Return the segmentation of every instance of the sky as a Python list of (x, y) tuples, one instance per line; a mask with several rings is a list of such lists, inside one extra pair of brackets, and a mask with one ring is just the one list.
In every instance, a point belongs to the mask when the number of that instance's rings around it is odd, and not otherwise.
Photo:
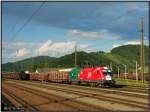
[(2, 63), (18, 61), (24, 59), (35, 56), (44, 56), (59, 57), (74, 52), (75, 46), (76, 44), (78, 51), (92, 52), (101, 51), (110, 52), (114, 48), (118, 46), (130, 44), (139, 44), (141, 36), (140, 35), (140, 22), (143, 18), (144, 24), (144, 39), (145, 45), (148, 45), (148, 2), (3, 2), (2, 5)]

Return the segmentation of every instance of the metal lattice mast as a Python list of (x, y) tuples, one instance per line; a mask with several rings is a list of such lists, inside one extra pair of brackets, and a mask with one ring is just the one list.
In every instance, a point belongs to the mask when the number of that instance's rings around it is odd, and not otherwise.
[(32, 57), (32, 69), (34, 73), (34, 68), (35, 70), (34, 65), (34, 57)]
[(46, 55), (44, 59), (45, 59), (45, 70), (47, 67), (47, 60)]
[(141, 41), (140, 54), (140, 64), (141, 70), (142, 82), (144, 82), (144, 25), (143, 18), (140, 23), (140, 29)]
[(75, 67), (77, 67), (77, 45), (75, 45)]

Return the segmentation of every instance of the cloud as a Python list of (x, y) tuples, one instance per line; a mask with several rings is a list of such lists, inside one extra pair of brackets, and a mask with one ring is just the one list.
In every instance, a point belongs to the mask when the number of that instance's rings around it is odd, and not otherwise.
[[(148, 10), (145, 10), (146, 9), (148, 9), (148, 3), (144, 2), (143, 3), (131, 2), (124, 3), (117, 2), (115, 3), (111, 2), (105, 3), (101, 2), (97, 3), (96, 2), (90, 3), (86, 2), (84, 3), (80, 2), (74, 3), (52, 3), (46, 2), (44, 6), (40, 10), (37, 15), (36, 14), (29, 25), (28, 23), (28, 27), (33, 27), (33, 26), (32, 22), (40, 27), (43, 26), (70, 30), (71, 29), (78, 29), (82, 31), (89, 31), (96, 32), (100, 29), (110, 29), (108, 30), (112, 32), (116, 32), (119, 34), (124, 35), (123, 37), (128, 39), (137, 37), (138, 23), (140, 18), (143, 17), (144, 19), (145, 24), (148, 25)], [(19, 3), (15, 2), (17, 3), (4, 3), (3, 8), (3, 15), (4, 19), (2, 20), (6, 20), (6, 23), (9, 23), (11, 19), (12, 20), (19, 21), (24, 23), (40, 5), (41, 4), (40, 2), (35, 4), (36, 3)], [(18, 24), (16, 27), (20, 27)], [(146, 29), (149, 28), (146, 25)], [(14, 23), (10, 22), (13, 24), (16, 24)], [(146, 30), (146, 34), (147, 34), (147, 30)], [(7, 27), (10, 27), (10, 23), (9, 26)], [(20, 7), (17, 6), (19, 5)], [(21, 11), (22, 13), (19, 12)], [(129, 36), (130, 33), (130, 38)]]
[[(122, 3), (104, 3), (98, 2), (100, 3), (89, 3), (91, 4), (84, 2), (86, 3), (50, 3), (46, 2), (44, 7), (39, 11), (39, 14), (42, 16), (34, 16), (33, 22), (34, 21), (50, 26), (48, 25), (51, 25), (68, 28), (79, 28), (81, 22), (82, 23), (86, 21), (91, 22), (93, 23), (90, 25), (91, 29), (93, 29), (93, 24), (97, 26), (102, 22), (103, 23), (102, 19), (109, 20), (113, 18), (113, 16), (120, 15), (120, 12), (125, 10), (132, 10), (130, 11), (137, 9), (148, 9), (148, 7), (147, 3), (136, 3), (132, 2)], [(31, 15), (34, 11), (36, 9), (40, 6), (41, 3), (36, 3), (36, 4), (31, 2), (31, 3), (4, 3), (3, 9), (4, 13), (4, 14), (9, 15), (17, 16), (19, 18), (27, 18), (31, 16)], [(112, 17), (110, 18), (101, 18), (105, 15), (107, 15), (107, 17)], [(20, 4), (21, 6), (22, 7), (18, 7), (16, 6)], [(98, 19), (99, 22), (97, 24), (97, 20), (96, 22), (94, 21)], [(121, 11), (116, 13), (116, 12), (115, 11), (117, 10)], [(89, 27), (89, 23), (87, 27), (83, 27), (85, 28)], [(24, 13), (20, 13), (20, 9), (22, 12)], [(9, 5), (11, 4), (11, 8)], [(120, 9), (122, 9), (122, 10), (118, 10)], [(100, 27), (99, 25), (98, 29)], [(42, 13), (45, 12), (47, 13)], [(48, 13), (49, 15), (46, 14)], [(91, 20), (92, 17), (92, 22)], [(83, 8), (84, 6), (84, 10)]]
[(117, 47), (122, 46), (122, 44), (114, 44), (113, 43), (112, 48), (116, 48)]
[(22, 49), (20, 49), (16, 54), (17, 57), (22, 57), (26, 56), (31, 52), (25, 48)]
[(35, 42), (37, 43), (33, 42), (21, 41), (12, 42), (6, 41), (2, 41), (2, 58), (6, 60), (6, 59), (10, 61), (12, 61), (14, 58), (19, 60), (20, 59), (26, 58), (28, 57), (37, 56), (37, 53), (35, 53), (36, 49), (41, 45), (41, 42)]
[(91, 52), (95, 49), (94, 46), (86, 44), (80, 44), (79, 46), (78, 44), (77, 51), (82, 51)]
[(89, 45), (84, 44), (79, 46), (82, 50), (83, 49), (89, 48)]
[(125, 44), (130, 45), (139, 45), (140, 43), (140, 41), (128, 41), (130, 42), (126, 42)]
[(130, 41), (120, 44), (115, 44), (111, 47), (113, 48), (125, 45), (140, 45), (140, 41)]
[(34, 48), (40, 46), (41, 44), (39, 41), (38, 43), (32, 42), (28, 42), (18, 41), (14, 42), (2, 41), (2, 48), (5, 49), (9, 49), (13, 50), (17, 48), (21, 48), (19, 49), (24, 48)]
[[(44, 42), (39, 42), (35, 43), (31, 42), (22, 42), (18, 41), (15, 43), (2, 42), (2, 55), (3, 61), (13, 61), (13, 59), (19, 60), (23, 59), (40, 55), (47, 56), (55, 57), (59, 57), (64, 55), (69, 54), (75, 51), (75, 45), (76, 45), (75, 41), (59, 42), (55, 42), (51, 40), (48, 40)], [(85, 44), (78, 44), (77, 46), (77, 50), (80, 51), (86, 51), (88, 52), (92, 50), (92, 46)]]
[(40, 54), (44, 53), (48, 51), (50, 46), (52, 43), (52, 42), (53, 41), (49, 40), (41, 46), (38, 50), (39, 54)]
[(25, 48), (21, 49), (17, 50), (19, 51), (14, 52), (9, 55), (9, 58), (21, 58), (27, 56), (30, 52), (31, 51)]
[(49, 54), (51, 56), (56, 56), (57, 57), (59, 55), (67, 53), (73, 50), (74, 46), (75, 46), (75, 42), (53, 42), (50, 40), (47, 41), (40, 46), (38, 50), (38, 54), (40, 55), (44, 55)]
[(148, 4), (146, 3), (142, 3), (144, 4), (131, 2), (130, 3), (128, 2), (126, 3), (125, 4), (129, 10), (143, 11), (145, 10), (148, 11)]
[[(62, 56), (66, 54), (69, 54), (75, 51), (75, 47), (76, 43), (74, 41), (62, 42), (54, 42), (51, 40), (49, 40), (47, 41), (40, 46), (37, 50), (38, 54), (41, 55), (48, 55), (54, 57), (58, 57)], [(84, 51), (88, 50), (86, 51), (90, 50), (90, 46), (86, 44), (81, 44), (77, 45), (78, 52), (79, 51), (84, 50)]]
[(105, 30), (101, 30), (98, 32), (87, 32), (79, 30), (71, 30), (66, 34), (70, 37), (80, 38), (89, 39), (119, 39), (122, 37), (120, 35), (116, 34), (104, 29)]

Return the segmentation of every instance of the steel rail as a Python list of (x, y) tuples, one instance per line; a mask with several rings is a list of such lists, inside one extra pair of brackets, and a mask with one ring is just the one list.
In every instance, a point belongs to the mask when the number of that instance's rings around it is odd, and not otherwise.
[[(91, 96), (97, 98), (99, 97), (101, 100), (105, 100), (101, 98), (106, 98), (107, 102), (108, 100), (113, 102), (114, 101), (120, 103), (126, 104), (127, 105), (139, 107), (145, 109), (147, 109), (146, 103), (142, 103), (129, 100), (125, 100), (125, 98), (122, 103), (122, 99), (119, 99), (118, 97), (118, 99), (111, 97), (106, 96), (108, 97), (104, 96), (106, 95), (102, 95), (100, 96), (102, 97), (98, 96), (98, 94), (92, 94), (90, 91), (90, 98)], [(82, 92), (78, 90), (79, 91), (75, 90), (71, 90), (70, 92), (70, 89), (63, 88), (53, 87), (48, 87), (48, 85), (45, 85), (41, 84), (43, 85), (35, 84), (31, 84), (30, 82), (30, 85), (38, 86), (39, 88), (39, 86), (43, 87), (47, 89), (53, 89), (58, 91), (62, 91), (70, 93), (75, 93), (81, 95), (86, 95), (87, 97), (87, 93), (89, 94), (89, 92), (85, 92)]]

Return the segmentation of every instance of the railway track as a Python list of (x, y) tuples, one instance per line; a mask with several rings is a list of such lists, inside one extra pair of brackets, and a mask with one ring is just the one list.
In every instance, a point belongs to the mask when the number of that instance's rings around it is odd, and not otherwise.
[[(3, 88), (3, 95), (5, 93), (10, 94), (8, 95), (14, 99), (14, 100), (20, 104), (22, 109), (24, 110), (25, 109), (32, 111), (38, 111), (38, 109), (30, 104), (22, 98), (21, 98), (17, 96), (13, 93), (9, 91), (8, 90)], [(21, 111), (21, 110), (20, 109), (20, 111)]]
[[(61, 85), (61, 87), (58, 87), (57, 83), (54, 87), (54, 85), (41, 84), (33, 82), (29, 82), (23, 81), (24, 84), (20, 84), (20, 83), (17, 85), (22, 86), (23, 86), (29, 89), (33, 89), (35, 90), (34, 86), (37, 90), (37, 87), (44, 88), (43, 91), (51, 90), (55, 90), (57, 94), (57, 92), (63, 92), (67, 94), (74, 94), (80, 96), (82, 97), (81, 98), (85, 98), (87, 99), (91, 98), (98, 102), (98, 100), (101, 101), (106, 102), (104, 103), (110, 106), (110, 107), (115, 110), (117, 108), (111, 107), (110, 103), (111, 104), (115, 103), (113, 104), (115, 105), (113, 106), (118, 105), (121, 107), (121, 106), (127, 109), (132, 107), (132, 110), (134, 106), (136, 108), (134, 109), (141, 110), (139, 109), (143, 110), (147, 110), (148, 109), (148, 105), (147, 102), (142, 102), (142, 100), (136, 100), (138, 99), (134, 100), (129, 100), (129, 97), (128, 100), (126, 98), (128, 97), (123, 96), (120, 98), (119, 98), (115, 96), (114, 98), (114, 94), (112, 97), (111, 94), (112, 93), (107, 93), (107, 96), (105, 93), (104, 95), (101, 93), (96, 91), (95, 90), (93, 94), (93, 90), (89, 89), (88, 91), (83, 90), (83, 88), (73, 88), (72, 85), (70, 89), (70, 87), (66, 87), (65, 85), (65, 87)], [(80, 98), (80, 97), (79, 96), (78, 100)], [(106, 108), (104, 105), (103, 106)], [(27, 85), (24, 85), (25, 84)]]
[[(89, 96), (88, 94), (87, 96), (87, 92), (78, 91), (76, 90), (70, 91), (67, 89), (53, 87), (49, 87), (45, 86), (42, 85), (42, 87), (49, 89), (53, 89), (59, 91), (68, 92), (69, 93), (73, 93), (83, 96), (96, 98), (105, 101), (103, 100), (107, 101), (119, 103), (126, 104), (124, 105), (136, 106), (142, 108), (144, 107), (144, 109), (147, 109), (146, 103), (144, 103), (138, 104), (141, 102), (137, 102), (133, 101), (132, 102), (128, 100), (123, 99), (125, 100), (122, 102), (121, 99), (117, 98), (119, 99), (111, 97), (107, 96), (107, 98), (105, 95), (101, 95), (99, 96), (98, 94), (94, 94), (90, 92), (89, 94), (88, 92)], [(31, 88), (26, 88), (29, 89)]]
[[(93, 88), (85, 86), (71, 85), (65, 84), (51, 83), (47, 83), (47, 82), (44, 84), (57, 86), (61, 87), (61, 85), (64, 89), (64, 85), (66, 87), (73, 88), (75, 88), (79, 89), (77, 88), (87, 90), (88, 89), (100, 92), (110, 93), (114, 93), (115, 95), (115, 93), (123, 95), (121, 94), (125, 95), (134, 96), (136, 95), (136, 97), (139, 96), (143, 98), (148, 98), (148, 91), (146, 90), (141, 90), (133, 88), (132, 89), (126, 88), (121, 89), (123, 88), (116, 88), (118, 89), (112, 88), (114, 89), (108, 88), (95, 88), (91, 87)], [(27, 81), (23, 81), (23, 83), (28, 83), (33, 84), (31, 83), (35, 84), (39, 84), (41, 82), (35, 81), (31, 81), (33, 82), (29, 81), (31, 82)]]
[(148, 93), (148, 89), (141, 88), (135, 87), (136, 88), (132, 87), (128, 86), (130, 87), (126, 86), (128, 87), (118, 87), (106, 88), (102, 88), (92, 87), (92, 88), (88, 86), (80, 85), (71, 85), (59, 83), (46, 83), (52, 85), (57, 85), (62, 86), (60, 85), (65, 86), (63, 85), (70, 87), (81, 88), (86, 89), (84, 88), (89, 89), (95, 90), (98, 91), (96, 90), (101, 91), (101, 90), (104, 91), (112, 91), (116, 92), (114, 91), (123, 93), (127, 92), (125, 93), (132, 93), (133, 92), (134, 94), (134, 91), (136, 95), (139, 95), (137, 94), (142, 95), (143, 92), (143, 95), (147, 95), (145, 96), (149, 95), (146, 93)]
[[(63, 84), (57, 83), (49, 83), (45, 82), (45, 84), (50, 85), (58, 86), (59, 87), (64, 87), (62, 88), (66, 87), (80, 89), (86, 90), (89, 89), (93, 91), (93, 90), (99, 92), (107, 93), (111, 93), (115, 94), (117, 93), (119, 95), (134, 96), (139, 97), (137, 96), (144, 98), (148, 98), (148, 91), (146, 90), (141, 90), (133, 88), (132, 89), (128, 88), (112, 88), (114, 89), (108, 88), (95, 88), (86, 86), (74, 85)], [(42, 82), (34, 81), (29, 81), (31, 82), (27, 81), (23, 81), (24, 83), (37, 84), (41, 83)]]
[[(84, 88), (90, 89), (88, 88), (92, 89), (96, 90), (96, 89), (100, 91), (103, 90), (110, 90), (111, 92), (111, 90), (115, 91), (119, 90), (121, 92), (125, 92), (126, 91), (130, 92), (145, 93), (147, 94), (149, 89), (148, 87), (133, 86), (125, 85), (116, 85), (115, 87), (107, 88), (109, 89), (105, 88), (101, 88), (93, 87), (91, 88), (90, 86), (82, 85), (73, 85), (61, 83), (48, 82), (44, 82), (51, 85), (57, 85), (62, 86), (60, 85), (65, 86), (63, 85), (67, 86), (76, 87), (77, 89), (77, 87), (85, 89)], [(33, 82), (38, 83), (36, 82), (41, 83), (41, 81), (31, 81), (29, 82)], [(11, 80), (9, 79), (4, 79), (7, 80)], [(13, 80), (16, 81), (18, 80)], [(25, 82), (27, 82), (26, 80)]]
[[(56, 103), (60, 105), (65, 105), (63, 106), (69, 107), (73, 110), (77, 111), (81, 111), (90, 110), (90, 109), (95, 111), (98, 110), (96, 111), (100, 110), (107, 111), (105, 110), (109, 111), (106, 109), (105, 109), (91, 105), (89, 105), (79, 102), (71, 100), (73, 99), (68, 99), (64, 97), (57, 96), (52, 94), (49, 94), (45, 92), (34, 89), (29, 88), (21, 86), (15, 85), (16, 84), (12, 85), (8, 84), (8, 85), (19, 89), (23, 91), (26, 91), (34, 95), (36, 95), (43, 98), (48, 99), (49, 99), (49, 102), (43, 104), (51, 104), (55, 103), (56, 106)], [(33, 106), (38, 106), (42, 104), (37, 104), (39, 105), (35, 105)]]
[[(108, 90), (113, 90), (126, 91), (133, 92), (146, 93), (147, 95), (149, 88), (148, 87), (138, 86), (132, 85), (134, 86), (128, 85), (117, 85), (115, 86), (107, 89)], [(49, 84), (58, 85), (60, 86), (61, 85), (65, 86), (63, 85), (68, 86), (76, 87), (85, 88), (90, 88), (96, 90), (94, 89), (103, 90), (107, 90), (105, 89), (107, 88), (103, 88), (99, 87), (101, 88), (93, 87), (91, 88), (90, 86), (82, 85), (73, 85), (61, 83), (49, 82), (51, 83), (47, 82), (45, 83)], [(39, 83), (42, 81), (29, 81), (31, 82), (35, 82), (35, 83), (39, 82)], [(4, 79), (7, 80), (12, 80), (10, 79)], [(18, 80), (13, 80), (16, 81)], [(25, 82), (27, 82), (26, 80)]]

